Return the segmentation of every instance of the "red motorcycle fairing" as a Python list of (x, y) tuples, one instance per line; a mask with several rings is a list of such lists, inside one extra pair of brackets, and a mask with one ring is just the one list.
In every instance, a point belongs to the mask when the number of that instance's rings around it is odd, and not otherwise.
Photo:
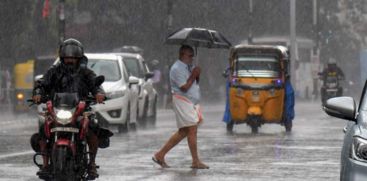
[(53, 121), (48, 119), (45, 120), (44, 127), (44, 132), (46, 136), (46, 138), (50, 139), (51, 135), (51, 125)]
[(51, 136), (51, 127), (52, 121), (53, 123), (52, 117), (55, 117), (55, 114), (53, 110), (53, 106), (51, 101), (47, 101), (46, 103), (47, 111), (50, 115), (46, 115), (46, 117), (44, 125), (44, 132), (47, 138), (49, 139)]
[(47, 111), (50, 115), (51, 113), (51, 116), (56, 117), (53, 107), (52, 101), (47, 101), (46, 103)]
[(82, 115), (83, 111), (85, 110), (86, 104), (84, 101), (80, 101), (78, 104), (77, 108), (74, 113), (72, 117), (72, 123), (75, 124), (76, 119), (77, 121), (78, 116)]

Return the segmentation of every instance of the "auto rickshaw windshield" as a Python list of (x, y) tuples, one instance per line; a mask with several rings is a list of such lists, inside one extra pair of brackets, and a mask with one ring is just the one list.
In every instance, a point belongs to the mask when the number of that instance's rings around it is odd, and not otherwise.
[(241, 77), (279, 77), (280, 68), (280, 64), (278, 60), (274, 57), (270, 57), (248, 56), (239, 56), (236, 60), (236, 66), (235, 70), (237, 71), (236, 74)]

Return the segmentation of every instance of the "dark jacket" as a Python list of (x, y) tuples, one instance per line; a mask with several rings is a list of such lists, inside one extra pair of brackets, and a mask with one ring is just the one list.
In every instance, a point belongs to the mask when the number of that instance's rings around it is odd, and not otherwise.
[(321, 79), (322, 80), (325, 82), (326, 81), (328, 76), (335, 76), (339, 79), (344, 79), (345, 77), (343, 71), (336, 65), (329, 65), (320, 73)]
[(70, 92), (68, 93), (78, 92), (79, 97), (82, 99), (86, 98), (90, 92), (94, 97), (98, 93), (104, 93), (103, 89), (99, 85), (99, 87), (95, 86), (95, 82), (96, 74), (91, 70), (87, 68), (81, 67), (74, 71), (70, 71), (61, 63), (51, 67), (44, 75), (42, 79), (38, 80), (35, 84), (34, 90), (33, 91), (33, 95), (37, 95), (48, 96), (48, 98), (52, 98), (56, 92), (57, 93)]

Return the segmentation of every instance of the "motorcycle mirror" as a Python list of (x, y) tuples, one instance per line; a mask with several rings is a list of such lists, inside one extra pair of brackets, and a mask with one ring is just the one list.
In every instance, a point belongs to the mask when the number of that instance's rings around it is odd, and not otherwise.
[(99, 86), (104, 82), (105, 78), (103, 75), (99, 75), (101, 76), (97, 76), (95, 79), (95, 86)]

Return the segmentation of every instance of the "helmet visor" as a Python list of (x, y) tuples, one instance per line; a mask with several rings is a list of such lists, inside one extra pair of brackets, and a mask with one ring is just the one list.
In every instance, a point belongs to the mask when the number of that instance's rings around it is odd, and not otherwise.
[(60, 55), (61, 58), (67, 58), (65, 57), (75, 58), (79, 58), (83, 57), (83, 52), (82, 48), (76, 45), (72, 44), (68, 44), (66, 45), (61, 48)]

